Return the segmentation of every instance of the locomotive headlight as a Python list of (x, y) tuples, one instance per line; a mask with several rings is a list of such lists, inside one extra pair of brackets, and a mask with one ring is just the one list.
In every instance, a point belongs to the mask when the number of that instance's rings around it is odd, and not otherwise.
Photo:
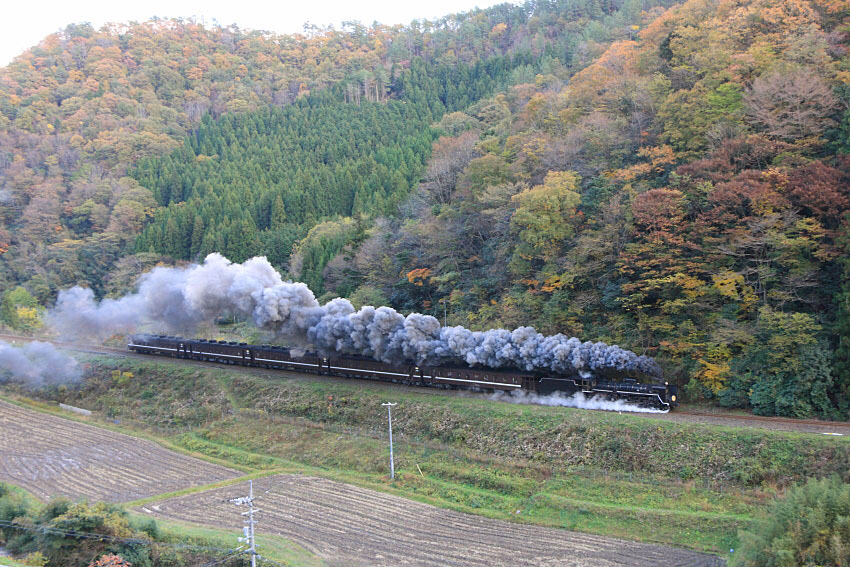
[(675, 403), (677, 398), (676, 395), (672, 395), (671, 397), (671, 401)]

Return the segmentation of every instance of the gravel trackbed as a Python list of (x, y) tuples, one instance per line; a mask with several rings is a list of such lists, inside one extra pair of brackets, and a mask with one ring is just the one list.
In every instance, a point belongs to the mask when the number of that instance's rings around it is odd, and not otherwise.
[[(430, 566), (489, 567), (509, 566), (562, 567), (715, 567), (726, 564), (716, 557), (668, 547), (630, 542), (599, 536), (485, 518), (439, 508), (387, 494), (321, 478), (293, 475), (277, 475), (254, 480), (259, 532), (284, 536), (323, 558), (329, 566), (364, 567)], [(240, 530), (244, 508), (238, 508), (226, 500), (247, 494), (247, 482), (169, 499), (140, 508), (155, 516)]]
[(96, 501), (123, 502), (238, 477), (243, 473), (168, 450), (152, 442), (20, 407), (0, 401), (0, 480), (22, 487), (42, 499), (59, 496)]

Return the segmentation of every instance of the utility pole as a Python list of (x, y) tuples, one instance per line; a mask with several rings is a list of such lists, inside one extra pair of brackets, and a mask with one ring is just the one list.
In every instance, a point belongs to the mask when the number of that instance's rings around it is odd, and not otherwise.
[(391, 407), (398, 405), (395, 403), (383, 403), (382, 406), (386, 406), (388, 410), (389, 441), (390, 447), (390, 455), (391, 477), (394, 481), (394, 468), (393, 449), (392, 430)]
[(248, 517), (244, 522), (243, 533), (244, 537), (238, 538), (240, 542), (247, 542), (249, 546), (245, 553), (250, 554), (251, 567), (256, 567), (256, 561), (259, 556), (256, 551), (254, 524), (258, 523), (254, 519), (254, 513), (259, 511), (254, 508), (253, 481), (249, 481), (249, 495), (246, 497), (235, 498), (228, 501), (239, 506), (246, 504), (249, 506), (249, 510), (240, 514)]

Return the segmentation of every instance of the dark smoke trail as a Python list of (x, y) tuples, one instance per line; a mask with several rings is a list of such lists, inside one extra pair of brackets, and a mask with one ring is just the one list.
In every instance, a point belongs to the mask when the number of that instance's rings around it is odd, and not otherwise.
[(50, 343), (40, 342), (31, 342), (20, 347), (16, 347), (0, 339), (0, 380), (10, 380), (20, 381), (29, 387), (35, 389), (40, 387), (78, 381), (82, 373), (76, 360), (68, 355), (60, 352)]
[(107, 336), (117, 332), (130, 331), (143, 323), (150, 323), (170, 331), (186, 331), (203, 321), (210, 321), (223, 313), (251, 317), (255, 324), (294, 346), (313, 346), (321, 351), (365, 355), (391, 364), (413, 359), (419, 364), (438, 364), (456, 361), (487, 367), (515, 367), (527, 370), (546, 369), (561, 373), (589, 372), (607, 369), (658, 375), (660, 370), (652, 359), (602, 342), (585, 342), (562, 335), (543, 336), (529, 327), (474, 332), (462, 327), (442, 327), (435, 317), (416, 313), (405, 316), (388, 307), (363, 307), (357, 312), (348, 300), (337, 298), (321, 307), (308, 287), (301, 283), (285, 282), (264, 257), (253, 258), (241, 264), (235, 264), (218, 254), (210, 254), (202, 264), (181, 268), (156, 268), (140, 278), (138, 292), (116, 300), (95, 301), (91, 290), (76, 287), (60, 292), (56, 306), (49, 315), (51, 325), (68, 336)]

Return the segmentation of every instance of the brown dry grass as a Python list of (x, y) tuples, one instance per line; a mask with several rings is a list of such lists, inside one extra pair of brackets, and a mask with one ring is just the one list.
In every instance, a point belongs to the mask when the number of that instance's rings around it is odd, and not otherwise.
[[(258, 509), (258, 531), (286, 537), (320, 556), (330, 565), (384, 567), (404, 565), (430, 567), (442, 566), (479, 567), (503, 565), (537, 567), (609, 567), (613, 566), (654, 567), (707, 567), (716, 565), (717, 558), (689, 551), (549, 528), (544, 528), (469, 515), (326, 479), (296, 475), (277, 475), (253, 480)], [(247, 494), (247, 484), (241, 483), (221, 488), (173, 498), (143, 507), (142, 511), (155, 516), (226, 528), (239, 529), (244, 509), (230, 504), (226, 500)]]
[(96, 501), (123, 502), (242, 476), (237, 471), (168, 450), (152, 442), (20, 407), (0, 401), (0, 480), (22, 487), (42, 500), (58, 496)]

